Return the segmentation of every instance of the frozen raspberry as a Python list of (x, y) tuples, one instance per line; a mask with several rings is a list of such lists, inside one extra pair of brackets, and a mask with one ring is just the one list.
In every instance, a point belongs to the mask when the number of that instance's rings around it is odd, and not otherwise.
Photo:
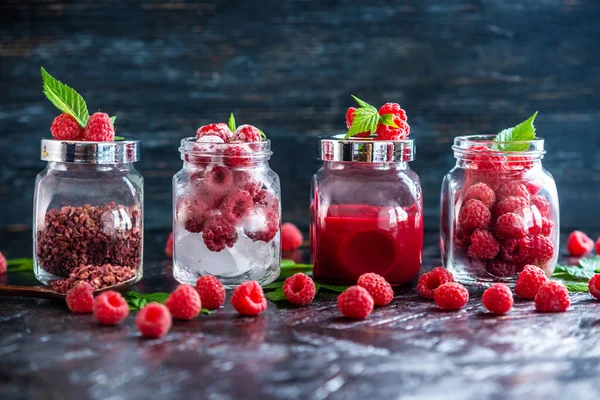
[(254, 203), (262, 206), (266, 208), (271, 211), (278, 213), (279, 211), (279, 202), (278, 198), (266, 189), (260, 189), (256, 194), (253, 199)]
[(417, 286), (418, 293), (423, 297), (429, 299), (433, 299), (435, 290), (440, 286), (446, 283), (454, 282), (454, 278), (450, 271), (442, 267), (438, 267), (427, 273), (422, 274), (419, 278)]
[(0, 252), (0, 275), (5, 274), (7, 271), (7, 261), (4, 255)]
[(526, 198), (513, 196), (504, 199), (504, 200), (498, 202), (496, 209), (496, 215), (500, 216), (507, 213), (515, 213), (523, 216), (523, 210), (529, 207), (529, 203)]
[(486, 207), (490, 208), (495, 204), (496, 198), (494, 191), (490, 187), (484, 183), (478, 183), (471, 186), (465, 191), (465, 202), (472, 199), (476, 199), (481, 201)]
[(168, 308), (164, 305), (156, 302), (152, 302), (145, 305), (137, 314), (135, 321), (136, 326), (142, 335), (142, 336), (153, 339), (161, 337), (168, 333), (172, 325), (172, 318)]
[(525, 185), (517, 182), (506, 182), (500, 184), (496, 190), (496, 196), (500, 201), (505, 199), (509, 197), (521, 197), (525, 199), (529, 202), (530, 200), (530, 194)]
[(525, 184), (525, 185), (528, 191), (532, 196), (537, 195), (541, 188), (541, 186), (533, 182), (529, 182)]
[(210, 170), (206, 171), (204, 178), (204, 182), (207, 189), (215, 194), (219, 194), (229, 190), (233, 182), (233, 175), (232, 171), (228, 168), (224, 166), (218, 165), (214, 165)]
[(484, 203), (476, 199), (472, 199), (464, 203), (459, 212), (459, 222), (462, 228), (469, 232), (479, 229), (484, 229), (489, 226), (491, 218), (490, 210), (486, 207)]
[(526, 265), (518, 276), (515, 287), (515, 294), (520, 297), (527, 299), (534, 299), (539, 290), (548, 280), (543, 270), (537, 266), (531, 265)]
[(178, 202), (177, 211), (177, 219), (188, 232), (197, 233), (202, 232), (206, 221), (212, 208), (201, 198), (191, 198), (187, 197), (182, 199)]
[[(357, 108), (351, 107), (347, 109), (346, 118), (346, 125), (348, 129), (350, 129), (354, 120), (354, 114)], [(367, 137), (371, 136), (369, 131), (365, 132), (362, 132), (355, 135), (357, 137)]]
[(243, 146), (239, 145), (230, 144), (228, 148), (225, 150), (223, 160), (224, 164), (230, 167), (242, 167), (250, 165), (252, 163), (252, 159), (249, 151), (244, 148)]
[(377, 135), (376, 140), (406, 140), (410, 133), (410, 126), (405, 121), (401, 120), (399, 116), (395, 115), (393, 119), (394, 123), (399, 127), (397, 128), (380, 123), (379, 123), (377, 127), (376, 134)]
[(495, 314), (505, 314), (509, 312), (513, 305), (514, 300), (510, 288), (506, 285), (502, 283), (495, 283), (487, 289), (484, 292), (482, 296), (482, 303), (487, 310)]
[(600, 274), (596, 274), (589, 280), (588, 285), (589, 291), (591, 295), (597, 299), (600, 299)]
[(229, 193), (222, 203), (220, 209), (223, 216), (231, 222), (235, 223), (239, 220), (248, 215), (253, 205), (253, 198), (246, 190), (238, 189)]
[(247, 236), (254, 241), (270, 242), (276, 236), (279, 229), (279, 219), (278, 214), (263, 207), (259, 206), (252, 211), (249, 219), (254, 220), (260, 220), (256, 223), (251, 223), (244, 227), (244, 231)]
[(547, 237), (549, 237), (551, 234), (555, 224), (550, 219), (543, 217), (533, 219), (533, 225), (528, 229), (529, 234), (534, 235), (541, 235)]
[(166, 243), (164, 251), (165, 251), (165, 255), (169, 258), (172, 258), (173, 256), (173, 233), (171, 232)]
[(338, 297), (337, 302), (337, 306), (342, 315), (350, 318), (359, 319), (366, 319), (371, 313), (374, 306), (374, 300), (365, 288), (356, 285), (348, 288), (341, 294)]
[(548, 200), (547, 200), (543, 197), (539, 195), (535, 195), (531, 197), (531, 204), (536, 207), (542, 216), (547, 217), (550, 206), (550, 204)]
[(213, 276), (206, 275), (199, 278), (196, 283), (196, 289), (200, 297), (202, 306), (207, 309), (212, 310), (219, 309), (225, 301), (226, 295), (225, 289), (219, 279)]
[(469, 299), (469, 291), (462, 285), (455, 282), (450, 282), (442, 285), (434, 292), (434, 300), (437, 306), (444, 310), (457, 310), (465, 306)]
[(250, 172), (241, 170), (233, 170), (233, 177), (234, 185), (248, 192), (254, 197), (262, 187), (262, 183), (258, 180), (254, 178)]
[(592, 239), (588, 237), (585, 233), (576, 230), (572, 232), (569, 236), (567, 240), (567, 249), (570, 255), (576, 257), (580, 257), (585, 255), (591, 251), (594, 247), (594, 243)]
[(226, 123), (214, 123), (199, 127), (196, 133), (196, 140), (206, 136), (215, 136), (221, 138), (224, 143), (226, 143), (230, 141), (233, 135), (231, 131)]
[(490, 274), (496, 277), (511, 277), (517, 275), (517, 265), (503, 260), (499, 260), (495, 259), (489, 261), (486, 267), (486, 271)]
[(251, 125), (242, 125), (237, 128), (233, 136), (232, 141), (239, 141), (248, 143), (249, 142), (260, 142), (264, 140), (259, 130), (255, 127)]
[(532, 235), (525, 238), (521, 239), (528, 248), (528, 255), (527, 262), (530, 264), (541, 266), (552, 258), (554, 254), (554, 246), (550, 240), (546, 237), (539, 235)]
[(396, 115), (397, 116), (403, 121), (407, 121), (407, 116), (405, 110), (401, 108), (399, 104), (389, 102), (391, 103), (387, 103), (380, 107), (378, 111), (379, 115), (392, 114)]
[(231, 298), (231, 303), (235, 310), (242, 315), (253, 316), (257, 315), (265, 311), (267, 307), (267, 303), (261, 286), (255, 281), (248, 281), (236, 287)]
[(115, 132), (113, 125), (108, 114), (98, 112), (90, 116), (83, 133), (83, 137), (85, 141), (106, 142), (111, 142), (114, 140)]
[(288, 301), (293, 304), (303, 306), (311, 303), (316, 295), (316, 288), (312, 279), (308, 276), (302, 273), (296, 273), (285, 280), (283, 287), (283, 292)]
[(527, 233), (523, 219), (517, 214), (513, 213), (507, 213), (502, 215), (498, 218), (494, 228), (494, 232), (499, 239), (517, 238), (518, 239), (526, 236)]
[(93, 290), (92, 286), (88, 283), (83, 281), (79, 281), (67, 292), (66, 299), (66, 303), (68, 307), (72, 312), (77, 313), (91, 313), (93, 310), (94, 301)]
[(291, 251), (295, 250), (300, 247), (303, 241), (303, 236), (299, 229), (293, 224), (288, 222), (283, 224), (281, 228), (281, 247), (282, 251)]
[(190, 320), (197, 316), (201, 309), (201, 302), (199, 294), (191, 285), (181, 284), (170, 294), (165, 303), (171, 314), (175, 318), (185, 320)]
[(238, 237), (237, 232), (235, 227), (229, 220), (222, 216), (212, 216), (205, 224), (202, 232), (203, 236), (203, 241), (209, 250), (215, 252), (219, 252), (228, 247), (232, 247), (237, 240)]
[(116, 325), (125, 319), (129, 313), (129, 308), (127, 303), (120, 293), (111, 290), (102, 293), (94, 299), (93, 310), (94, 316), (100, 323), (108, 325)]
[(492, 259), (496, 257), (500, 250), (500, 248), (498, 243), (492, 234), (492, 233), (486, 230), (476, 230), (471, 236), (471, 244), (468, 249), (468, 253), (469, 257), (483, 259)]
[(51, 125), (50, 130), (53, 137), (58, 140), (81, 140), (83, 136), (83, 129), (75, 119), (75, 118), (68, 114), (63, 113), (55, 117)]
[(529, 242), (527, 238), (520, 239), (509, 239), (505, 240), (500, 243), (500, 254), (502, 259), (510, 263), (522, 263), (528, 258), (529, 254)]
[(536, 310), (542, 312), (566, 312), (570, 305), (570, 297), (567, 289), (563, 283), (556, 281), (549, 281), (543, 285), (536, 294), (534, 299)]
[(383, 306), (388, 304), (392, 301), (394, 294), (392, 287), (383, 277), (375, 273), (365, 273), (360, 276), (356, 284), (366, 289), (373, 299), (375, 305), (379, 306)]

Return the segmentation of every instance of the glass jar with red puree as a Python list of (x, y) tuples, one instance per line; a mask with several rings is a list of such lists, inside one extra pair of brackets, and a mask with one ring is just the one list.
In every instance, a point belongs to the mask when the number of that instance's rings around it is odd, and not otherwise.
[(423, 243), (423, 215), (422, 192), (418, 175), (408, 165), (414, 158), (414, 144), (412, 140), (374, 140), (370, 138), (355, 138), (344, 140), (342, 135), (320, 140), (320, 157), (324, 165), (313, 177), (311, 199), (311, 254), (314, 265), (314, 278), (321, 282), (337, 284), (355, 284), (359, 276), (370, 271), (383, 276), (391, 285), (402, 285), (417, 277), (421, 266)]

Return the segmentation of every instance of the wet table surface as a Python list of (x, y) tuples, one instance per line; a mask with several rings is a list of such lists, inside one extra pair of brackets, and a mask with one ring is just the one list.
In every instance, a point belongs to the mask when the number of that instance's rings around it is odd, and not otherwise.
[[(239, 317), (229, 305), (210, 316), (203, 315), (190, 322), (176, 322), (168, 336), (157, 340), (142, 340), (134, 327), (134, 312), (120, 327), (99, 326), (90, 315), (72, 315), (64, 304), (43, 300), (19, 298), (0, 298), (0, 399), (172, 399), (181, 398), (234, 399), (372, 399), (507, 399), (511, 398), (544, 399), (597, 399), (600, 391), (597, 379), (600, 373), (600, 304), (585, 294), (573, 294), (570, 312), (560, 314), (537, 314), (531, 302), (517, 301), (510, 315), (499, 317), (488, 315), (480, 304), (481, 293), (472, 289), (469, 304), (460, 312), (441, 312), (430, 302), (420, 298), (413, 287), (400, 288), (390, 306), (379, 308), (365, 321), (350, 321), (338, 316), (334, 295), (320, 295), (310, 307), (296, 308), (270, 303), (266, 312), (257, 318)], [(170, 291), (176, 284), (171, 277), (171, 264), (160, 256), (166, 235), (146, 233), (145, 277), (135, 288), (141, 292)], [(27, 256), (30, 244), (25, 234), (3, 234), (2, 243), (9, 258)], [(437, 266), (439, 257), (434, 233), (427, 235), (424, 264), (427, 269)], [(10, 283), (33, 283), (30, 274), (10, 275), (3, 280)]]

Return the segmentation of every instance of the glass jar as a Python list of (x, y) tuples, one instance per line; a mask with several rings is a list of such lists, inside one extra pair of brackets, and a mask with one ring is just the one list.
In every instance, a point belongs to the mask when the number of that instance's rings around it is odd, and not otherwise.
[(271, 154), (270, 141), (247, 143), (220, 143), (200, 142), (193, 138), (184, 138), (181, 143), (180, 151), (184, 166), (173, 178), (174, 278), (181, 283), (194, 285), (199, 276), (212, 275), (220, 279), (224, 286), (232, 288), (245, 281), (254, 280), (262, 284), (272, 283), (278, 277), (281, 258), (280, 231), (281, 222), (280, 189), (279, 177), (268, 165)]
[(310, 226), (311, 252), (315, 280), (326, 283), (350, 285), (355, 283), (360, 275), (367, 272), (380, 273), (391, 285), (402, 285), (417, 277), (421, 268), (423, 245), (423, 213), (422, 192), (418, 175), (410, 169), (408, 162), (413, 160), (414, 148), (412, 140), (396, 141), (378, 141), (356, 138), (344, 141), (342, 134), (320, 141), (322, 168), (313, 176), (311, 198), (311, 222)]
[(51, 283), (55, 290), (64, 292), (77, 280), (86, 280), (96, 289), (128, 280), (138, 281), (142, 276), (143, 224), (143, 178), (133, 165), (139, 158), (139, 141), (130, 139), (114, 142), (85, 142), (42, 139), (41, 159), (47, 162), (47, 166), (36, 178), (34, 198), (33, 232), (34, 246), (34, 270), (36, 278), (45, 285)]
[(494, 142), (494, 135), (455, 137), (453, 148), (457, 164), (444, 178), (441, 199), (441, 238), (440, 242), (444, 266), (450, 270), (459, 282), (486, 285), (498, 281), (513, 284), (522, 268), (527, 264), (539, 266), (549, 277), (553, 272), (558, 257), (559, 227), (559, 204), (556, 186), (551, 174), (543, 168), (544, 140), (540, 138), (531, 141), (503, 143)]

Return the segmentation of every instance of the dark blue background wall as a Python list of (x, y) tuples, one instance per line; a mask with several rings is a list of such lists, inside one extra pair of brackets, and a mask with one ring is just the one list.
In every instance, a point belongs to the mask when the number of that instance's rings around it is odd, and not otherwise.
[(138, 165), (146, 177), (146, 225), (151, 229), (169, 229), (171, 214), (170, 178), (180, 167), (177, 142), (203, 124), (224, 119), (233, 110), (238, 120), (259, 126), (271, 137), (275, 153), (271, 166), (282, 176), (284, 218), (307, 226), (309, 181), (319, 164), (315, 159), (316, 136), (344, 131), (344, 114), (353, 93), (372, 103), (398, 102), (407, 110), (418, 150), (413, 167), (422, 177), (426, 202), (427, 227), (437, 230), (439, 186), (443, 175), (452, 165), (451, 138), (459, 134), (495, 132), (520, 121), (539, 109), (538, 133), (547, 139), (546, 166), (558, 180), (564, 229), (597, 227), (600, 174), (600, 118), (598, 98), (600, 67), (600, 2), (593, 0), (518, 0), (333, 1), (279, 0), (243, 1), (27, 1), (3, 0), (0, 9), (0, 229), (19, 229), (14, 225), (30, 225), (34, 177), (44, 167), (39, 158), (39, 139), (49, 134), (49, 125), (57, 112), (42, 95), (39, 74), (40, 65), (81, 92), (91, 109), (117, 114), (119, 134), (140, 136), (144, 143), (144, 161)]

